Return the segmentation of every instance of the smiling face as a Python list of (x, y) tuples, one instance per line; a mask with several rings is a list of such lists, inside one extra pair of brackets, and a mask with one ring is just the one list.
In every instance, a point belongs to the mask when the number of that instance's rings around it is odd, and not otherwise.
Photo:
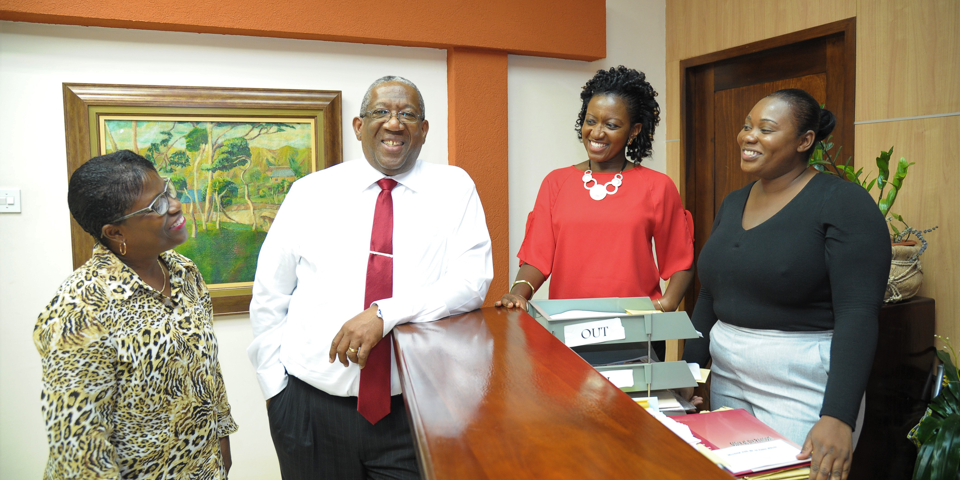
[(599, 94), (592, 97), (588, 104), (581, 129), (582, 141), (585, 147), (589, 160), (595, 163), (601, 163), (614, 160), (618, 167), (626, 160), (625, 149), (629, 140), (639, 134), (641, 127), (639, 123), (631, 126), (627, 104), (618, 96), (610, 94)]
[[(152, 211), (133, 216), (116, 225), (104, 225), (104, 236), (113, 240), (118, 244), (126, 240), (128, 256), (137, 255), (153, 256), (180, 245), (186, 241), (188, 233), (185, 227), (185, 219), (181, 211), (181, 203), (175, 198), (170, 198), (167, 212), (162, 216)], [(143, 188), (137, 200), (125, 213), (131, 213), (147, 207), (160, 195), (164, 194), (165, 184), (162, 178), (154, 171), (150, 171), (145, 178)]]
[(815, 135), (813, 131), (808, 131), (799, 136), (790, 104), (776, 97), (766, 97), (757, 103), (746, 118), (743, 126), (737, 138), (741, 151), (741, 168), (744, 172), (766, 179), (776, 178), (795, 170), (806, 167), (806, 158), (803, 152), (812, 147)]
[[(406, 124), (400, 122), (394, 114), (385, 119), (376, 120), (372, 118), (354, 118), (353, 124), (357, 139), (361, 141), (364, 155), (372, 167), (388, 176), (400, 174), (410, 170), (415, 164), (428, 132), (429, 124), (425, 119), (416, 123)], [(381, 108), (392, 112), (409, 111), (422, 116), (418, 106), (420, 101), (415, 89), (400, 82), (387, 82), (376, 87), (371, 94), (368, 107), (370, 111)]]

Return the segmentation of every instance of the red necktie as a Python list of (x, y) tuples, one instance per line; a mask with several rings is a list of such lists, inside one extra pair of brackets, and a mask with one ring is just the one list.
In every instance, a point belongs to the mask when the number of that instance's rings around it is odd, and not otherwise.
[[(368, 308), (374, 301), (391, 298), (393, 294), (393, 251), (392, 247), (393, 229), (393, 213), (392, 190), (398, 183), (392, 179), (384, 178), (376, 182), (382, 190), (377, 198), (371, 238), (367, 272), (364, 308)], [(392, 332), (385, 335), (369, 354), (366, 365), (361, 371), (357, 409), (371, 424), (375, 424), (390, 412)]]

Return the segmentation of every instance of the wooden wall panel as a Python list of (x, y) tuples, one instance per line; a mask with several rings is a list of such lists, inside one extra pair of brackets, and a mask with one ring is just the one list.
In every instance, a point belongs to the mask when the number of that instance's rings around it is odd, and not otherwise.
[(680, 139), (680, 120), (681, 112), (680, 105), (681, 89), (679, 80), (680, 76), (680, 71), (679, 60), (674, 61), (668, 61), (666, 67), (666, 85), (664, 94), (665, 100), (661, 106), (666, 114), (666, 140)]
[[(758, 0), (669, 0), (666, 7), (666, 40), (668, 139), (678, 138), (684, 119), (679, 116), (680, 75), (671, 73), (677, 61), (851, 17), (857, 17), (857, 58), (856, 121), (863, 121), (956, 112), (960, 111), (960, 88), (956, 87), (960, 72), (960, 3), (956, 0), (864, 0), (818, 1), (788, 0), (777, 2)], [(856, 127), (856, 162), (869, 168), (880, 149), (896, 145), (895, 153), (918, 163), (911, 170), (906, 189), (895, 210), (919, 226), (939, 224), (941, 228), (931, 234), (932, 246), (923, 259), (926, 277), (923, 295), (937, 299), (937, 333), (960, 340), (960, 251), (951, 246), (960, 245), (960, 184), (960, 168), (955, 160), (960, 152), (960, 116), (932, 119), (861, 125)], [(680, 145), (668, 144), (667, 173), (684, 178), (679, 154)]]
[(672, 0), (667, 2), (667, 61), (680, 60), (697, 56), (853, 17), (857, 16), (857, 0), (718, 0), (714, 1), (690, 0)]
[(666, 148), (667, 166), (666, 173), (673, 181), (681, 195), (684, 199), (683, 190), (682, 173), (680, 169), (680, 156), (681, 142), (677, 141), (671, 141), (666, 143)]
[(936, 299), (937, 333), (960, 341), (960, 240), (960, 165), (956, 160), (960, 155), (960, 116), (936, 118), (860, 125), (856, 127), (856, 163), (865, 167), (872, 179), (876, 177), (875, 159), (881, 150), (894, 146), (894, 158), (906, 157), (908, 161), (917, 162), (910, 169), (901, 194), (897, 198), (892, 211), (901, 215), (912, 226), (925, 229), (939, 224), (938, 229), (928, 235), (929, 247), (921, 258), (924, 274), (924, 280), (920, 295)]
[(871, 0), (860, 2), (858, 17), (858, 43), (856, 121), (865, 121), (956, 112), (960, 111), (960, 89), (957, 85), (960, 74), (960, 44), (957, 33), (960, 29), (960, 3), (956, 0)]

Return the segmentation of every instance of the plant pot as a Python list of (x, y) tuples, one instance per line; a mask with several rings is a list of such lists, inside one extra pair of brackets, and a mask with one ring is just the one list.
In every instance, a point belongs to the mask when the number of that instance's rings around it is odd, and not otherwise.
[(892, 256), (891, 267), (884, 299), (884, 303), (893, 303), (909, 299), (917, 294), (922, 283), (923, 274), (919, 254), (921, 247), (915, 240), (892, 244)]

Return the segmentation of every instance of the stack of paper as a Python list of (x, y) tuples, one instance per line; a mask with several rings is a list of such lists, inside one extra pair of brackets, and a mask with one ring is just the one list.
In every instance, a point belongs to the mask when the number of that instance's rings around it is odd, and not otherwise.
[(810, 467), (800, 467), (787, 470), (778, 471), (771, 473), (741, 477), (745, 480), (808, 480), (810, 473)]
[(673, 394), (669, 390), (651, 391), (652, 397), (634, 397), (633, 400), (645, 408), (656, 410), (658, 412), (683, 412), (684, 408)]

